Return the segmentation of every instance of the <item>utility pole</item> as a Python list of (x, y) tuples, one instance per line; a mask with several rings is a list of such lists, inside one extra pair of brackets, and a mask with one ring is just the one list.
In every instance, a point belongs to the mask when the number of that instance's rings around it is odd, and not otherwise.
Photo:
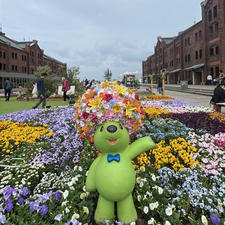
[(161, 75), (162, 81), (163, 95), (165, 95), (165, 83), (166, 73), (166, 69), (163, 69), (160, 71)]

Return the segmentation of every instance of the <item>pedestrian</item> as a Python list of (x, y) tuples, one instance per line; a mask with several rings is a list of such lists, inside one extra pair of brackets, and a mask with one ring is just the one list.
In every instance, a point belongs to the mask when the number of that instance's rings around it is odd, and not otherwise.
[(63, 98), (65, 102), (67, 100), (65, 99), (70, 99), (70, 97), (66, 94), (67, 92), (70, 88), (68, 84), (68, 81), (64, 78), (66, 77), (62, 77), (62, 84)]
[(4, 89), (5, 91), (5, 101), (9, 101), (11, 93), (11, 91), (13, 87), (12, 83), (8, 80), (10, 79), (7, 79), (5, 83)]
[(159, 77), (158, 79), (157, 88), (159, 94), (162, 95), (163, 94), (162, 85), (162, 81)]
[(225, 76), (222, 70), (220, 70), (219, 75), (219, 81), (220, 83), (225, 81)]
[(18, 97), (21, 97), (22, 95), (23, 88), (21, 84), (19, 84), (18, 89), (19, 89), (18, 93)]
[(215, 111), (220, 112), (221, 112), (221, 106), (215, 104), (218, 103), (225, 103), (225, 94), (224, 83), (223, 81), (220, 83), (217, 82), (217, 86), (214, 90), (214, 92), (213, 96), (211, 100), (212, 103), (213, 101)]
[(212, 75), (210, 73), (207, 77), (207, 84), (210, 85), (212, 84)]
[(38, 98), (40, 98), (39, 102), (34, 106), (31, 108), (35, 109), (36, 108), (42, 103), (42, 108), (45, 108), (46, 106), (46, 94), (44, 84), (44, 80), (47, 76), (47, 73), (42, 73), (40, 78), (37, 79), (37, 88)]

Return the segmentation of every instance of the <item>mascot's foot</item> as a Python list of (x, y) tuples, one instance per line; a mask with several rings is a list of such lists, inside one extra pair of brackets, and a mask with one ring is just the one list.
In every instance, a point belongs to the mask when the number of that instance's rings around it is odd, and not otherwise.
[(98, 203), (97, 204), (97, 208), (95, 212), (95, 220), (97, 224), (105, 224), (105, 220), (109, 221), (110, 223), (114, 218), (114, 202), (109, 201), (104, 199), (104, 198), (99, 195)]
[(125, 224), (130, 224), (131, 222), (135, 222), (137, 219), (137, 213), (134, 204), (133, 199), (131, 193), (127, 198), (117, 203), (117, 212), (119, 221), (123, 222)]

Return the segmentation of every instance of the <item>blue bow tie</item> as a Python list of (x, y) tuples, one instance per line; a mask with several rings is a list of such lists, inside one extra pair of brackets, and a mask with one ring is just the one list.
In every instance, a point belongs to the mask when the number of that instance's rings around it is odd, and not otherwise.
[(113, 161), (121, 162), (120, 161), (120, 154), (112, 155), (109, 154), (107, 157), (107, 159), (109, 163)]

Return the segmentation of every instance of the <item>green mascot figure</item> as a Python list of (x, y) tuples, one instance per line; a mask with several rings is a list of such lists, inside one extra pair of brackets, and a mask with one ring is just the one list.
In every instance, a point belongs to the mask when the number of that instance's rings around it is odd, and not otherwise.
[(130, 135), (139, 130), (142, 124), (141, 120), (144, 114), (144, 110), (140, 103), (138, 96), (130, 90), (113, 82), (105, 82), (94, 89), (89, 89), (77, 103), (75, 108), (77, 113), (76, 118), (77, 125), (80, 132), (80, 136), (89, 139), (93, 133), (94, 135), (93, 141), (95, 146), (101, 154), (101, 155), (94, 160), (88, 172), (86, 183), (86, 189), (91, 192), (97, 190), (99, 194), (96, 211), (94, 217), (97, 224), (104, 224), (105, 220), (112, 222), (115, 218), (115, 202), (117, 205), (117, 219), (126, 224), (137, 221), (137, 213), (134, 204), (132, 194), (135, 184), (135, 171), (132, 164), (132, 160), (141, 153), (157, 147), (150, 137), (143, 137), (130, 144)]
[(95, 214), (95, 219), (97, 223), (103, 223), (105, 219), (110, 221), (110, 220), (114, 219), (114, 203), (117, 202), (117, 215), (119, 220), (126, 224), (128, 224), (137, 220), (137, 215), (132, 196), (132, 192), (135, 185), (135, 172), (131, 160), (141, 153), (148, 150), (156, 147), (150, 137), (144, 137), (130, 144), (130, 138), (127, 130), (121, 123), (115, 122), (106, 122), (99, 126), (94, 136), (94, 143), (96, 147), (102, 154), (94, 161), (89, 170), (86, 182), (86, 189), (89, 191), (93, 191), (97, 190), (99, 193), (99, 197), (97, 207)]

